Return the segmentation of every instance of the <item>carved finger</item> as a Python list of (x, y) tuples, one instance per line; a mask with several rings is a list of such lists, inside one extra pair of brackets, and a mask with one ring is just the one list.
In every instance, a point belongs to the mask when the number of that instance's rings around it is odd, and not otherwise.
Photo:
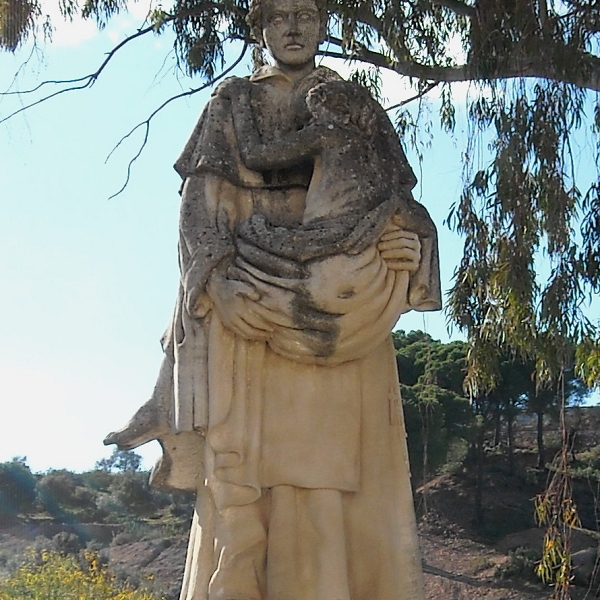
[(389, 220), (386, 224), (384, 229), (384, 233), (389, 232), (401, 230), (401, 227), (394, 222), (393, 220)]
[(412, 273), (418, 270), (419, 264), (413, 261), (401, 260), (386, 260), (386, 265), (388, 269), (396, 271), (407, 271)]
[(234, 264), (231, 264), (227, 269), (227, 278), (231, 280), (243, 281), (250, 284), (252, 283), (250, 278), (247, 272)]
[(380, 253), (386, 251), (391, 251), (395, 250), (413, 252), (420, 255), (421, 248), (421, 244), (418, 239), (416, 240), (403, 238), (392, 240), (379, 242), (377, 245), (377, 249)]
[[(294, 328), (293, 318), (282, 310), (274, 310), (264, 305), (264, 298), (262, 303), (253, 305), (253, 311), (262, 317), (268, 322), (277, 325), (288, 328)], [(272, 306), (277, 306), (274, 302)]]
[(385, 250), (380, 250), (380, 256), (384, 261), (395, 260), (403, 260), (414, 261), (419, 263), (421, 258), (421, 254), (418, 249), (404, 248), (395, 248), (393, 247)]
[(314, 351), (307, 347), (302, 332), (293, 329), (285, 328), (284, 330), (279, 329), (277, 334), (268, 342), (272, 349), (277, 353), (292, 360), (302, 360), (314, 356)]
[(414, 261), (418, 263), (420, 260), (420, 253), (416, 249), (408, 248), (404, 248), (390, 247), (392, 248), (381, 250), (380, 253), (381, 257), (385, 260), (399, 260)]
[(264, 331), (254, 327), (241, 317), (236, 317), (231, 322), (229, 328), (237, 335), (249, 340), (266, 340), (270, 336)]
[(264, 317), (257, 312), (254, 304), (251, 306), (247, 306), (248, 310), (244, 315), (243, 318), (248, 324), (256, 329), (269, 333), (273, 332), (273, 325), (268, 322)]
[(287, 290), (298, 291), (302, 285), (304, 280), (281, 277), (269, 274), (263, 272), (244, 260), (238, 257), (235, 262), (240, 268), (235, 268), (239, 271), (244, 274), (245, 279), (258, 289), (267, 289), (271, 286)]
[(384, 244), (389, 247), (392, 246), (403, 246), (416, 247), (421, 245), (419, 237), (416, 233), (412, 235), (408, 235), (404, 232), (398, 232), (382, 235), (377, 245)]
[(419, 242), (407, 241), (406, 243), (400, 244), (396, 241), (392, 241), (388, 242), (380, 242), (377, 247), (381, 254), (392, 252), (400, 253), (403, 255), (420, 257), (421, 246)]
[(260, 293), (255, 286), (249, 283), (238, 281), (231, 281), (234, 286), (236, 295), (249, 299), (253, 301), (259, 301), (261, 297)]
[(386, 228), (379, 239), (391, 239), (401, 237), (413, 238), (419, 236), (415, 232), (397, 227), (392, 228)]

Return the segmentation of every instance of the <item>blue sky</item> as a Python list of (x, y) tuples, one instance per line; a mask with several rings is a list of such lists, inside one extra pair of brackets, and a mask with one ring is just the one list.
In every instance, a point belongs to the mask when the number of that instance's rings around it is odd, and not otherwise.
[[(119, 54), (91, 89), (69, 93), (26, 111), (0, 125), (0, 326), (0, 462), (23, 454), (35, 472), (55, 468), (86, 470), (112, 451), (102, 446), (103, 435), (121, 426), (150, 395), (161, 359), (159, 339), (169, 320), (177, 289), (177, 233), (179, 180), (172, 167), (208, 97), (206, 92), (171, 104), (153, 122), (147, 147), (133, 167), (130, 183), (119, 197), (108, 199), (124, 182), (128, 160), (138, 151), (141, 132), (124, 143), (105, 165), (106, 157), (119, 139), (168, 97), (199, 84), (174, 73), (169, 37), (138, 40)], [(124, 15), (100, 33), (91, 23), (60, 26), (52, 44), (46, 46), (23, 68), (13, 89), (25, 89), (44, 80), (76, 77), (95, 71), (104, 54), (145, 11), (140, 5), (136, 15)], [(460, 145), (445, 136), (438, 136), (425, 157), (421, 172), (410, 148), (408, 154), (420, 180), (417, 194), (430, 211), (440, 231), (443, 289), (447, 289), (461, 250), (461, 242), (441, 224), (461, 190)], [(414, 314), (403, 317), (399, 326), (405, 330), (422, 329), (444, 342), (449, 339), (443, 315)], [(0, 53), (0, 90), (9, 89), (14, 74), (31, 53), (29, 46), (12, 55)], [(386, 79), (385, 93), (392, 104), (410, 94), (399, 77)], [(0, 119), (30, 100), (28, 95), (0, 98)], [(159, 453), (156, 442), (141, 450), (149, 467)], [(238, 75), (250, 72), (248, 63), (237, 70)]]

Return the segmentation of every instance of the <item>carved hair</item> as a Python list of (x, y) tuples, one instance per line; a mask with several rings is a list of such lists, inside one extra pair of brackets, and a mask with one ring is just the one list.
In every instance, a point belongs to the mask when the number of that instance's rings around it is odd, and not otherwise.
[(367, 89), (357, 84), (346, 81), (328, 81), (320, 84), (311, 89), (307, 96), (307, 105), (312, 114), (315, 102), (320, 103), (333, 113), (346, 116), (349, 123), (353, 125), (368, 138), (371, 138), (376, 128), (378, 106)]
[[(250, 0), (250, 7), (246, 19), (246, 21), (250, 27), (250, 31), (253, 38), (262, 46), (264, 46), (264, 42), (262, 34), (263, 23), (262, 12), (263, 5), (267, 2), (276, 2), (276, 0)], [(328, 17), (326, 0), (313, 0), (318, 11), (322, 28), (323, 37), (325, 37)]]

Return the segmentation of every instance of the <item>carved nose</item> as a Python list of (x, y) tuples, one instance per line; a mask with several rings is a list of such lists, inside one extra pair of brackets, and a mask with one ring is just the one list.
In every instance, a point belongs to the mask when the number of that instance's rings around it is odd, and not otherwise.
[(299, 33), (298, 26), (298, 19), (296, 15), (294, 14), (290, 14), (288, 18), (288, 29), (287, 34), (290, 35), (296, 35)]

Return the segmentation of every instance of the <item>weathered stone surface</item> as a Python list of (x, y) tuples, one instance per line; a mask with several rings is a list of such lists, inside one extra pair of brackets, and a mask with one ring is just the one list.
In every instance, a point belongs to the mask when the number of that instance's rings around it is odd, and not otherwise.
[(160, 440), (165, 455), (152, 477), (155, 483), (198, 491), (182, 591), (181, 600), (420, 600), (424, 596), (396, 366), (389, 333), (400, 315), (409, 310), (436, 310), (440, 305), (436, 230), (426, 210), (411, 197), (416, 180), (384, 110), (362, 89), (313, 62), (327, 24), (322, 0), (256, 0), (249, 16), (275, 62), (245, 78), (233, 78), (218, 86), (175, 167), (183, 179), (180, 229), (181, 286), (174, 316), (163, 340), (165, 359), (153, 396), (123, 429), (108, 436), (106, 441), (128, 449), (153, 438)]

